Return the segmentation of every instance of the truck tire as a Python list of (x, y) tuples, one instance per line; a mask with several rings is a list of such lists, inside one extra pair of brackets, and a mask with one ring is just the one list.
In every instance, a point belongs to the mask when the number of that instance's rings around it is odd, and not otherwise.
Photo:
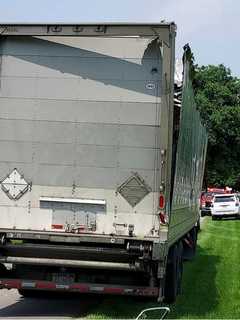
[(193, 259), (195, 257), (197, 245), (197, 234), (198, 236), (197, 228), (195, 227), (193, 228), (192, 228), (186, 236), (183, 241), (183, 258), (185, 261), (189, 261)]
[(180, 243), (175, 245), (169, 250), (168, 258), (166, 274), (164, 297), (165, 295), (164, 301), (167, 303), (174, 303), (176, 300), (177, 294), (181, 292), (181, 286), (183, 267), (183, 262), (182, 253), (183, 251), (182, 242), (178, 242)]
[(197, 231), (198, 232), (202, 231), (201, 230), (200, 216), (199, 218), (196, 225)]
[(178, 251), (178, 289), (177, 294), (181, 294), (182, 292), (182, 284), (183, 268), (183, 246), (182, 241), (179, 242)]
[(191, 230), (191, 234), (193, 245), (193, 249), (192, 247), (193, 251), (193, 257), (195, 256), (197, 247), (197, 239), (198, 235), (197, 228), (195, 227)]

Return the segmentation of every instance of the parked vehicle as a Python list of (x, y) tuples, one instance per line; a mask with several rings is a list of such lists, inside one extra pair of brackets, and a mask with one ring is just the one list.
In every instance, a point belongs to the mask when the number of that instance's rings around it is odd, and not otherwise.
[[(200, 116), (195, 105), (191, 81), (191, 51), (187, 45), (184, 50), (184, 72), (183, 83), (175, 85), (175, 100), (174, 95), (175, 24), (169, 23), (149, 24), (7, 25), (0, 25), (1, 49), (0, 144), (1, 148), (0, 161), (1, 189), (0, 196), (1, 211), (0, 230), (0, 288), (17, 288), (23, 296), (29, 296), (36, 290), (58, 290), (96, 293), (149, 296), (172, 302), (180, 291), (183, 266), (183, 259), (193, 257), (196, 249), (197, 235), (197, 225), (199, 221), (199, 197), (202, 184), (207, 142), (206, 129), (201, 125)], [(12, 270), (6, 270), (4, 263), (12, 264)]]
[(211, 207), (214, 195), (214, 193), (212, 192), (203, 192), (201, 193), (200, 204), (201, 216), (210, 215), (211, 215)]
[(208, 187), (207, 190), (207, 192), (203, 192), (201, 193), (200, 204), (201, 216), (210, 215), (211, 217), (212, 211), (212, 206), (214, 195), (219, 194), (226, 194), (231, 193), (230, 190), (232, 190), (232, 189), (228, 187), (224, 188), (220, 188)]
[(224, 217), (230, 217), (235, 216), (233, 217), (238, 217), (240, 216), (239, 205), (239, 201), (238, 197), (234, 194), (219, 194), (214, 196), (212, 206), (212, 220), (220, 219)]

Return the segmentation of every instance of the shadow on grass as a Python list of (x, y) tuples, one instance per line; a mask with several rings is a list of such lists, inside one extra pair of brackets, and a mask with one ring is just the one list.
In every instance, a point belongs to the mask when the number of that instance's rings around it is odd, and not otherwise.
[[(93, 312), (87, 316), (90, 318), (88, 319), (135, 319), (137, 316), (143, 309), (152, 307), (161, 306), (156, 302), (151, 299), (132, 297), (108, 296), (110, 297), (105, 297), (101, 305), (96, 309), (92, 310)], [(159, 316), (155, 318), (159, 320)]]
[(198, 245), (197, 254), (194, 260), (190, 262), (186, 262), (184, 265), (183, 286), (182, 295), (179, 296), (175, 305), (171, 306), (170, 305), (171, 311), (169, 318), (206, 318), (209, 314), (214, 312), (218, 304), (218, 294), (215, 281), (217, 270), (217, 265), (220, 261), (220, 256), (211, 255), (211, 250), (203, 249)]
[[(218, 256), (211, 255), (209, 250), (204, 250), (198, 246), (197, 257), (191, 262), (187, 262), (184, 264), (183, 287), (182, 294), (178, 298), (176, 304), (169, 306), (171, 311), (167, 318), (204, 318), (216, 308), (218, 301), (218, 297), (215, 280), (217, 270), (216, 265), (220, 262), (220, 257)], [(116, 318), (135, 319), (142, 309), (159, 306), (158, 302), (151, 300), (146, 300), (146, 298), (118, 297), (106, 297), (102, 302), (89, 316), (89, 318), (109, 319)], [(151, 319), (159, 319), (159, 313), (157, 314), (151, 314)]]

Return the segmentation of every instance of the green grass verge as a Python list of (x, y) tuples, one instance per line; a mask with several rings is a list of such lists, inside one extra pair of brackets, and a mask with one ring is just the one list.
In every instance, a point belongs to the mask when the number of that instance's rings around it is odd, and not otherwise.
[[(199, 236), (198, 247), (196, 258), (191, 262), (184, 263), (183, 287), (182, 294), (178, 298), (176, 304), (170, 306), (171, 312), (168, 318), (194, 318), (198, 319), (209, 318), (214, 319), (218, 318), (233, 319), (240, 318), (240, 220), (234, 220), (212, 221), (209, 217), (204, 223), (204, 227)], [(148, 302), (134, 298), (112, 296), (104, 298), (92, 312), (86, 318), (102, 319), (123, 318), (129, 318), (134, 319), (141, 310), (148, 307), (157, 306), (156, 302)], [(158, 318), (153, 313), (152, 318)]]

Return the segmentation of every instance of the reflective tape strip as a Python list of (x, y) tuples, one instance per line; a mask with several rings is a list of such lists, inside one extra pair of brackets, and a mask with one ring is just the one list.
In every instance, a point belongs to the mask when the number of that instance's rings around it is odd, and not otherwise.
[(101, 286), (90, 286), (90, 291), (100, 292), (104, 291), (104, 287), (103, 286), (99, 287)]
[(70, 290), (74, 291), (83, 292), (89, 292), (89, 286), (84, 284), (74, 284), (70, 285)]
[(56, 284), (53, 282), (37, 281), (36, 284), (36, 288), (39, 289), (56, 289)]
[(64, 290), (75, 291), (84, 293), (91, 292), (107, 294), (129, 295), (140, 296), (158, 296), (159, 288), (137, 287), (121, 287), (99, 286), (92, 286), (89, 284), (85, 284), (75, 283), (70, 285), (58, 284), (53, 282), (45, 281), (26, 281), (28, 280), (23, 281), (15, 279), (0, 279), (0, 288), (5, 288), (9, 289), (16, 288), (14, 289), (28, 288), (32, 288), (44, 290)]
[(64, 226), (61, 224), (52, 224), (52, 229), (61, 229), (59, 230), (63, 229)]
[(104, 293), (115, 294), (124, 294), (124, 290), (125, 289), (121, 288), (105, 287), (104, 289)]
[(33, 282), (22, 281), (21, 285), (23, 289), (24, 288), (35, 288), (36, 284), (37, 283)]
[(7, 288), (11, 288), (20, 289), (21, 287), (21, 280), (3, 280), (1, 284), (2, 284), (3, 287)]
[(159, 290), (158, 288), (139, 288), (134, 291), (134, 295), (149, 296), (158, 296)]
[(68, 285), (60, 284), (56, 284), (56, 289), (68, 289), (71, 287)]
[(124, 289), (124, 293), (129, 294), (131, 294), (135, 291), (133, 289), (127, 288), (128, 289)]

